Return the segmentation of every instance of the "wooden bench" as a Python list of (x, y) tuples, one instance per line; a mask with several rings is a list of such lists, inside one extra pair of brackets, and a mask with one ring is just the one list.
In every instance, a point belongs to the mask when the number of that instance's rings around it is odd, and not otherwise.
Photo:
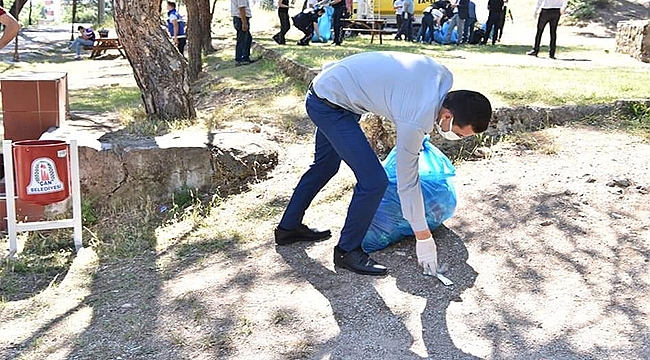
[(101, 38), (96, 39), (93, 46), (84, 46), (83, 48), (86, 50), (91, 50), (92, 52), (90, 58), (95, 59), (104, 54), (109, 50), (117, 50), (123, 58), (126, 58), (123, 47), (120, 43), (118, 38), (103, 38), (99, 37)]
[(342, 19), (345, 25), (343, 30), (355, 33), (371, 34), (371, 43), (375, 42), (374, 41), (375, 35), (378, 35), (380, 44), (383, 44), (382, 34), (389, 34), (393, 33), (389, 30), (383, 28), (387, 20), (381, 19)]

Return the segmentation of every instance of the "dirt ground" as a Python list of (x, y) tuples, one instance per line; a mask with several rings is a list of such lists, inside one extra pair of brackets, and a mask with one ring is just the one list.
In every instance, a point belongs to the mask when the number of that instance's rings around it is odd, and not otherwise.
[[(136, 238), (150, 239), (152, 246), (117, 258), (102, 258), (90, 247), (79, 252), (69, 269), (37, 293), (16, 295), (0, 303), (0, 359), (279, 359), (389, 359), (650, 359), (650, 145), (645, 139), (621, 132), (575, 125), (546, 129), (534, 135), (544, 143), (540, 148), (511, 139), (494, 146), (488, 159), (458, 163), (455, 183), (460, 202), (455, 216), (434, 232), (441, 261), (449, 265), (447, 275), (456, 285), (447, 288), (433, 278), (422, 275), (417, 266), (413, 239), (373, 254), (392, 271), (384, 278), (363, 277), (333, 268), (332, 255), (355, 180), (346, 166), (315, 200), (305, 219), (307, 224), (331, 228), (335, 237), (321, 243), (275, 247), (272, 234), (294, 186), (311, 161), (313, 129), (304, 118), (295, 119), (299, 134), (286, 134), (280, 129), (262, 125), (262, 131), (278, 141), (281, 151), (280, 164), (270, 178), (252, 186), (251, 190), (216, 203), (206, 215), (163, 224), (154, 229), (135, 227), (121, 230)], [(286, 114), (301, 106), (300, 96), (286, 96)]]
[[(310, 145), (308, 137), (286, 146), (281, 165), (270, 179), (225, 202), (208, 220), (214, 228), (240, 227), (245, 233), (236, 236), (219, 233), (207, 237), (205, 231), (184, 223), (158, 229), (158, 249), (128, 260), (99, 262), (90, 248), (81, 252), (62, 283), (29, 299), (5, 303), (1, 309), (0, 354), (3, 358), (52, 359), (326, 359), (647, 359), (650, 355), (650, 269), (650, 205), (648, 191), (650, 172), (650, 144), (627, 134), (580, 127), (556, 127), (538, 133), (556, 149), (550, 154), (507, 143), (498, 144), (491, 159), (459, 164), (455, 182), (460, 199), (456, 215), (435, 233), (441, 260), (449, 265), (448, 275), (456, 284), (447, 288), (433, 278), (422, 275), (416, 265), (413, 241), (408, 240), (373, 255), (392, 269), (385, 278), (363, 277), (334, 269), (331, 259), (354, 179), (347, 168), (319, 195), (307, 216), (308, 224), (331, 227), (336, 235), (325, 243), (274, 247), (272, 231), (296, 181), (309, 162)], [(255, 223), (253, 229), (238, 224)]]

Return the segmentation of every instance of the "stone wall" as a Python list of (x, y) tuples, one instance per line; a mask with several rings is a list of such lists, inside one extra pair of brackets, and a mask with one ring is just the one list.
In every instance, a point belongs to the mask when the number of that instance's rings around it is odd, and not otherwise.
[(622, 21), (617, 24), (616, 45), (616, 52), (627, 54), (643, 62), (650, 62), (650, 20), (635, 20), (633, 21)]
[(151, 138), (136, 138), (125, 135), (106, 136), (98, 139), (85, 137), (83, 132), (70, 133), (68, 129), (62, 128), (43, 135), (42, 139), (61, 139), (74, 138), (79, 139), (80, 145), (79, 152), (81, 185), (83, 197), (91, 200), (98, 205), (115, 208), (145, 204), (168, 204), (176, 191), (185, 188), (197, 189), (203, 192), (217, 193), (224, 195), (236, 193), (246, 189), (248, 184), (265, 179), (268, 173), (277, 166), (278, 158), (277, 145), (260, 134), (248, 133), (202, 133), (190, 131)]
[(319, 73), (320, 69), (313, 69), (285, 57), (280, 53), (271, 49), (268, 49), (256, 42), (253, 42), (253, 50), (261, 54), (263, 58), (274, 61), (276, 65), (283, 73), (292, 78), (301, 80), (309, 85), (315, 76)]

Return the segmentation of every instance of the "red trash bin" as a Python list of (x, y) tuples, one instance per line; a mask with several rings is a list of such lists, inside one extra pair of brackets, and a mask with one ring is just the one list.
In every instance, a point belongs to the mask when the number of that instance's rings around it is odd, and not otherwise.
[(33, 204), (46, 205), (62, 201), (68, 198), (70, 194), (69, 187), (69, 153), (68, 146), (65, 141), (55, 140), (26, 140), (13, 143), (17, 195), (19, 199)]

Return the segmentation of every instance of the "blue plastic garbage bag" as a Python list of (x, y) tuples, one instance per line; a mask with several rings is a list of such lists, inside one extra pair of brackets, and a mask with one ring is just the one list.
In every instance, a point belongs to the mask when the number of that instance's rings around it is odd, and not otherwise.
[[(426, 136), (419, 160), (419, 172), (425, 208), (427, 222), (430, 229), (435, 229), (454, 214), (457, 201), (455, 190), (451, 179), (455, 174), (455, 169), (450, 160), (438, 149), (429, 142), (429, 137)], [(413, 236), (414, 234), (407, 220), (403, 218), (399, 197), (397, 192), (396, 165), (396, 149), (394, 148), (383, 162), (384, 168), (388, 176), (389, 184), (371, 224), (362, 242), (363, 251), (371, 252), (383, 249), (392, 244), (398, 242), (407, 236)]]
[[(446, 34), (449, 32), (450, 22), (448, 21), (443, 24), (441, 28), (437, 29), (434, 33), (434, 41), (437, 43), (445, 45), (448, 43), (444, 40), (446, 39)], [(458, 39), (457, 29), (454, 29), (452, 33), (451, 39), (451, 43), (457, 43)]]
[[(329, 42), (332, 38), (332, 31), (331, 33), (332, 25), (332, 17), (334, 9), (330, 6), (325, 6), (325, 13), (319, 18), (318, 22), (318, 26), (319, 32), (324, 42)], [(314, 31), (312, 38), (312, 42), (319, 42), (320, 40)]]

